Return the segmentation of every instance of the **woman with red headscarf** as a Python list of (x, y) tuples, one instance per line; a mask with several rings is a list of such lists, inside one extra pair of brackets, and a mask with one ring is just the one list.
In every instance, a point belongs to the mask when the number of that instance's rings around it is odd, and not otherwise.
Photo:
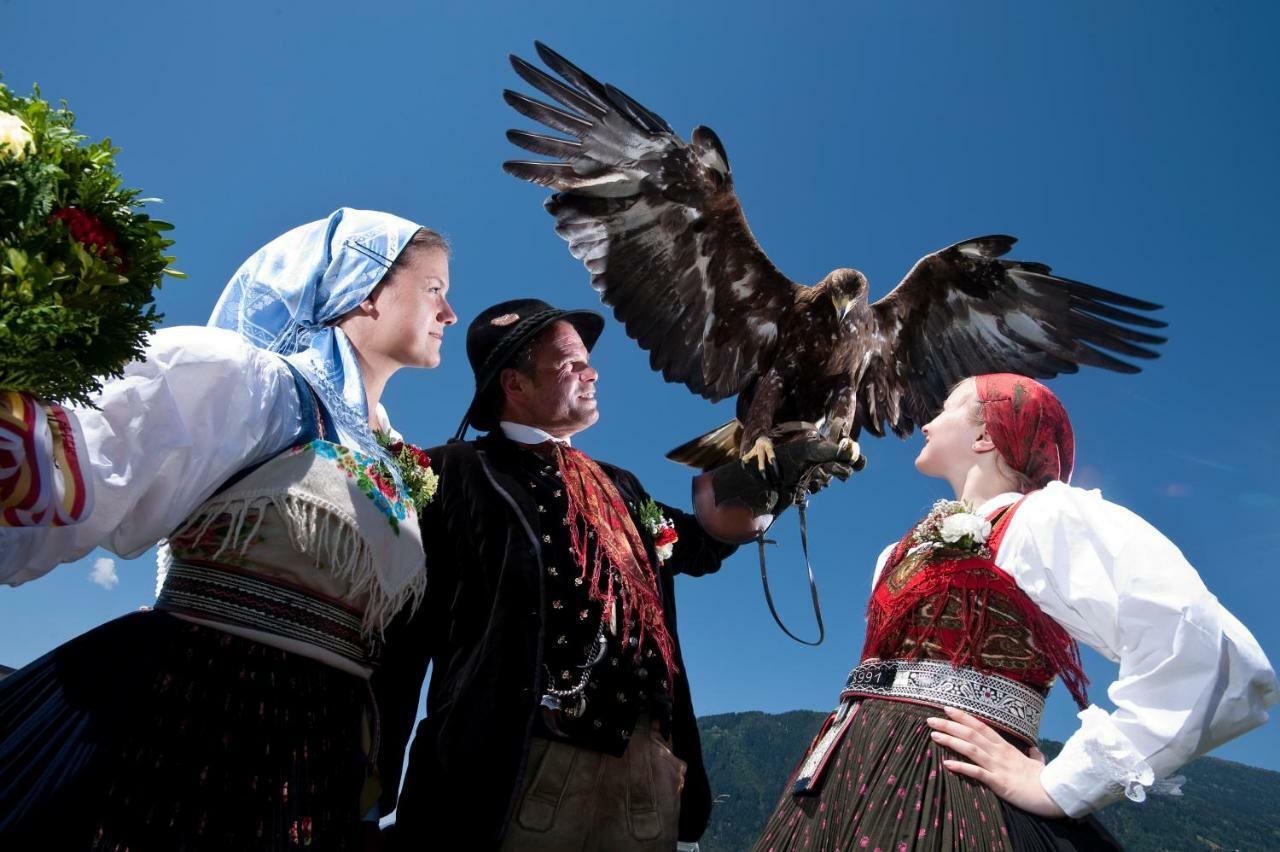
[[(1061, 402), (1044, 385), (1023, 376), (996, 373), (965, 380), (955, 388), (936, 417), (922, 428), (926, 442), (915, 463), (921, 473), (948, 480), (957, 499), (940, 502), (898, 542), (885, 549), (876, 568), (862, 660), (851, 672), (834, 710), (791, 778), (756, 850), (1050, 850), (1119, 848), (1090, 813), (1125, 796), (1140, 803), (1150, 789), (1173, 791), (1181, 779), (1169, 777), (1180, 765), (1267, 720), (1266, 708), (1280, 700), (1276, 675), (1253, 637), (1212, 595), (1176, 547), (1142, 519), (1092, 492), (1070, 486), (1075, 437)], [(1053, 681), (1060, 678), (1080, 708), (1081, 727), (1048, 764), (1035, 746), (1045, 697)], [(1116, 712), (1089, 705), (1077, 642), (1084, 642), (1120, 666), (1119, 679), (1107, 690)]]

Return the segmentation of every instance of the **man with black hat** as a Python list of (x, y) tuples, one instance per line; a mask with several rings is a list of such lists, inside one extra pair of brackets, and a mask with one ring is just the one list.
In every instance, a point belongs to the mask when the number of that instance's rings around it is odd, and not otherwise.
[[(498, 303), (480, 314), (468, 329), (467, 353), (476, 375), (477, 392), (453, 442), (428, 451), (441, 485), (421, 517), (428, 568), (427, 598), (416, 615), (388, 631), (386, 651), (375, 685), (382, 711), (384, 783), (399, 776), (402, 746), (414, 721), (419, 686), (429, 661), (434, 665), (427, 697), (427, 717), (418, 728), (397, 810), (395, 846), (404, 849), (674, 849), (678, 839), (697, 840), (709, 820), (711, 798), (676, 630), (674, 575), (713, 573), (736, 546), (712, 537), (693, 515), (652, 502), (632, 473), (591, 459), (571, 446), (571, 437), (599, 419), (589, 351), (603, 329), (603, 317), (591, 311), (563, 311), (536, 299)], [(744, 542), (755, 536), (753, 512), (703, 499), (698, 513), (721, 538)], [(475, 441), (462, 441), (468, 424), (488, 433)], [(384, 811), (396, 805), (393, 789), (383, 800)]]

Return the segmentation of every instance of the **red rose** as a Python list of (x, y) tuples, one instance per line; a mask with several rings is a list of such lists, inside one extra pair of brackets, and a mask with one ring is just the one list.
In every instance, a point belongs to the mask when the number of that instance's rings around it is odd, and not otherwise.
[(655, 537), (655, 547), (661, 547), (674, 543), (678, 540), (678, 536), (673, 526), (662, 526), (658, 531)]
[(431, 464), (431, 460), (429, 456), (425, 451), (418, 447), (410, 445), (410, 449), (411, 453), (417, 465), (422, 468), (428, 468)]
[(367, 471), (368, 476), (381, 493), (389, 499), (397, 498), (397, 491), (393, 483), (384, 478), (374, 465), (370, 465)]
[(75, 207), (67, 207), (56, 211), (50, 216), (50, 220), (60, 221), (65, 223), (72, 238), (84, 245), (100, 257), (109, 251), (115, 258), (118, 266), (122, 260), (117, 249), (117, 235), (99, 219)]
[(398, 456), (405, 446), (404, 442), (400, 441), (394, 441), (387, 445), (387, 448), (390, 454), (394, 456)]

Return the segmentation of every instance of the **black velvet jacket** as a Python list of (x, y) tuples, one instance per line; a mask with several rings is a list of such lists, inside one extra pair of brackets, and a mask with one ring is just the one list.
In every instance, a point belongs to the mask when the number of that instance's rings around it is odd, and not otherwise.
[[(496, 849), (517, 806), (544, 677), (542, 661), (547, 599), (539, 546), (539, 512), (516, 475), (518, 447), (498, 432), (472, 442), (455, 442), (428, 451), (440, 480), (439, 491), (420, 516), (428, 569), (427, 596), (415, 616), (400, 619), (388, 629), (382, 661), (373, 681), (381, 715), (380, 772), (388, 788), (382, 802), (384, 813), (397, 806), (394, 781), (400, 774), (404, 747), (415, 718), (420, 685), (429, 662), (433, 664), (425, 719), (419, 725), (398, 802), (395, 847), (406, 849)], [(676, 641), (676, 659), (680, 672), (673, 681), (674, 703), (671, 733), (674, 753), (689, 765), (681, 802), (680, 839), (697, 840), (709, 820), (711, 799), (677, 631), (674, 574), (711, 574), (735, 548), (708, 537), (692, 515), (664, 506), (664, 513), (674, 521), (680, 540), (659, 574), (667, 626)], [(638, 506), (649, 498), (638, 480), (628, 471), (601, 463), (629, 505)], [(633, 517), (647, 544), (651, 564), (658, 564), (647, 529)]]

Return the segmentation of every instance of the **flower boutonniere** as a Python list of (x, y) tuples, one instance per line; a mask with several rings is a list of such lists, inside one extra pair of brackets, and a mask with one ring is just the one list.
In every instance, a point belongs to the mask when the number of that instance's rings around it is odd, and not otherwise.
[(928, 514), (917, 526), (912, 538), (916, 544), (968, 554), (990, 555), (986, 544), (992, 529), (990, 522), (973, 511), (973, 507), (964, 501), (948, 500), (938, 500)]
[(638, 514), (653, 538), (656, 552), (660, 561), (664, 562), (669, 559), (678, 540), (678, 536), (673, 521), (663, 515), (661, 507), (651, 498), (640, 506)]
[(388, 433), (378, 431), (376, 435), (379, 444), (385, 448), (395, 463), (406, 489), (409, 500), (417, 511), (421, 511), (434, 497), (438, 484), (438, 475), (430, 468), (431, 460), (428, 454), (419, 447), (403, 441), (392, 439)]

